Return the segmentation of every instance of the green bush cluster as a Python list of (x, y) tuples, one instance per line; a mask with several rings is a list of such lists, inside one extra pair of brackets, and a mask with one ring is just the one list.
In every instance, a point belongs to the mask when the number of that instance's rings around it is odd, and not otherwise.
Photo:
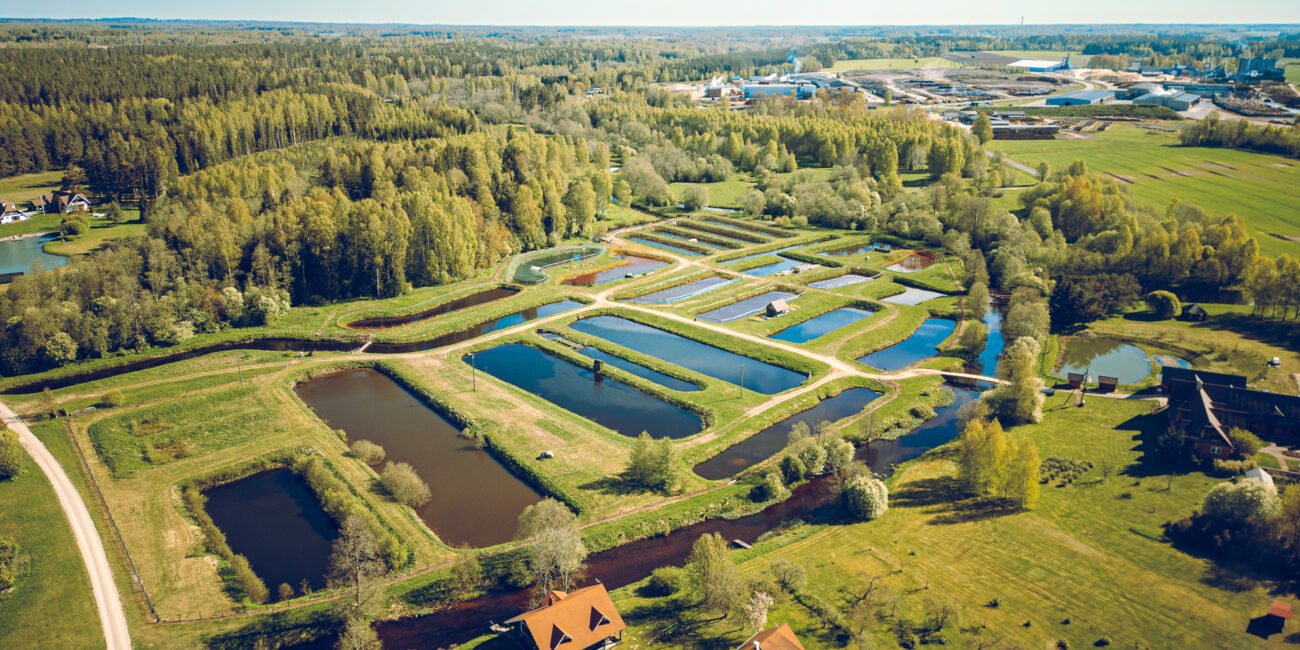
[(1057, 457), (1049, 457), (1043, 461), (1040, 467), (1040, 483), (1046, 484), (1058, 480), (1063, 483), (1071, 483), (1084, 473), (1092, 469), (1093, 465), (1092, 461), (1087, 461)]

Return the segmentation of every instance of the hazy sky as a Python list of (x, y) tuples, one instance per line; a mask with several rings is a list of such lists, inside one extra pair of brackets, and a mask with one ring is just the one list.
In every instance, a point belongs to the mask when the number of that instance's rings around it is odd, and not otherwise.
[(1300, 23), (1300, 0), (1096, 0), (1065, 2), (1054, 0), (804, 0), (779, 2), (774, 0), (435, 0), (420, 2), (389, 0), (50, 0), (43, 2), (0, 0), (0, 16), (24, 18), (92, 18), (128, 16), (167, 19), (247, 19), (296, 21), (443, 24), (538, 25), (817, 25), (1018, 24), (1023, 16), (1026, 24), (1168, 22), (1187, 23)]

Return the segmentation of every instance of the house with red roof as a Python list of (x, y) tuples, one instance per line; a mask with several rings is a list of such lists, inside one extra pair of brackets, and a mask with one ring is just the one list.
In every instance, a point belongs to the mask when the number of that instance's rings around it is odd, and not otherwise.
[(571, 592), (551, 591), (543, 606), (505, 621), (506, 635), (524, 650), (589, 650), (610, 648), (620, 643), (625, 626), (604, 585), (600, 583)]

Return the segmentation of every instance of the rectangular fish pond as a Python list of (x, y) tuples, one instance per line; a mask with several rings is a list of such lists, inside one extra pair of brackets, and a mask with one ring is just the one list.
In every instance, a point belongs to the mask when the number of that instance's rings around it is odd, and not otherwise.
[(669, 262), (624, 254), (617, 254), (612, 257), (626, 262), (616, 267), (591, 273), (587, 273), (571, 277), (565, 280), (564, 284), (572, 286), (590, 286), (625, 278), (631, 276), (637, 276), (645, 274), (669, 264)]
[(564, 300), (524, 309), (502, 317), (482, 322), (464, 329), (421, 341), (393, 343), (375, 342), (367, 350), (374, 353), (404, 353), (435, 349), (466, 341), (497, 330), (504, 329), (542, 318), (566, 312), (581, 307), (583, 303), (567, 300)]
[(664, 303), (677, 301), (698, 295), (718, 288), (732, 281), (727, 278), (719, 276), (710, 276), (701, 279), (660, 290), (644, 295), (629, 299), (630, 302), (641, 303)]
[(912, 335), (902, 342), (858, 358), (858, 362), (886, 371), (895, 371), (906, 367), (914, 363), (938, 355), (937, 346), (951, 335), (956, 325), (955, 321), (931, 318), (923, 322)]
[(943, 293), (911, 287), (908, 287), (901, 293), (881, 299), (881, 301), (895, 304), (910, 305), (917, 305), (929, 300), (947, 295)]
[(601, 375), (534, 347), (520, 344), (505, 344), (461, 358), (465, 363), (572, 412), (627, 436), (634, 437), (645, 431), (655, 438), (684, 438), (704, 429), (700, 416), (609, 377)]
[(356, 329), (381, 329), (397, 327), (456, 311), (484, 304), (512, 296), (519, 292), (518, 289), (507, 287), (496, 287), (487, 290), (464, 296), (412, 314), (363, 318), (345, 324), (345, 327)]
[(324, 588), (333, 541), (338, 537), (338, 525), (322, 508), (306, 483), (289, 469), (282, 468), (267, 471), (206, 490), (205, 510), (224, 535), (233, 552), (245, 556), (254, 572), (274, 594), (279, 584), (286, 583), (297, 589), (304, 579), (314, 590)]
[(511, 540), (518, 516), (525, 507), (542, 499), (542, 495), (502, 466), (495, 458), (462, 436), (459, 427), (383, 373), (370, 369), (358, 369), (328, 375), (296, 386), (294, 391), (329, 427), (346, 431), (349, 441), (368, 440), (386, 449), (386, 462), (408, 462), (430, 487), (432, 499), (415, 512), (445, 544), (485, 547)]
[(766, 394), (775, 394), (798, 386), (808, 378), (803, 374), (693, 340), (677, 334), (616, 316), (598, 316), (581, 319), (569, 325), (571, 329), (595, 336), (669, 363), (675, 364), (720, 380), (739, 385), (743, 374), (744, 388)]
[(865, 309), (850, 307), (843, 307), (820, 315), (789, 327), (773, 334), (768, 338), (795, 343), (803, 343), (820, 337), (869, 317), (874, 313)]
[(701, 253), (658, 242), (636, 237), (628, 237), (627, 239), (641, 244), (658, 248), (690, 256), (699, 256)]
[(821, 251), (817, 254), (830, 257), (840, 257), (853, 256), (867, 253), (873, 250), (875, 244), (869, 243), (859, 243)]
[[(579, 353), (590, 358), (601, 361), (604, 365), (616, 367), (636, 376), (646, 379), (669, 389), (686, 392), (700, 391), (700, 387), (695, 384), (654, 370), (620, 357), (590, 346), (582, 346), (576, 348)], [(558, 335), (544, 333), (540, 335), (549, 340), (562, 340)]]
[(870, 281), (872, 278), (856, 274), (850, 273), (832, 278), (809, 283), (808, 286), (815, 288), (828, 289), (834, 289)]
[(769, 303), (778, 300), (791, 300), (798, 297), (798, 294), (782, 291), (769, 291), (762, 294), (741, 300), (698, 315), (700, 320), (717, 323), (723, 323), (741, 319), (764, 310)]
[(806, 423), (813, 429), (822, 421), (834, 422), (855, 415), (880, 396), (877, 392), (864, 388), (850, 388), (833, 397), (821, 401), (818, 405), (782, 420), (727, 448), (717, 455), (694, 466), (693, 471), (703, 478), (711, 480), (725, 479), (778, 453), (787, 445), (789, 433), (797, 423)]

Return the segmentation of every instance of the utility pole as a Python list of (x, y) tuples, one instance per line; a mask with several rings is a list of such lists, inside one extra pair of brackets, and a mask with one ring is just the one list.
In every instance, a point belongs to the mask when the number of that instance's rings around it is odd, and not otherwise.
[(237, 368), (240, 380), (241, 389), (244, 386), (244, 379), (242, 373), (242, 353), (237, 356)]

